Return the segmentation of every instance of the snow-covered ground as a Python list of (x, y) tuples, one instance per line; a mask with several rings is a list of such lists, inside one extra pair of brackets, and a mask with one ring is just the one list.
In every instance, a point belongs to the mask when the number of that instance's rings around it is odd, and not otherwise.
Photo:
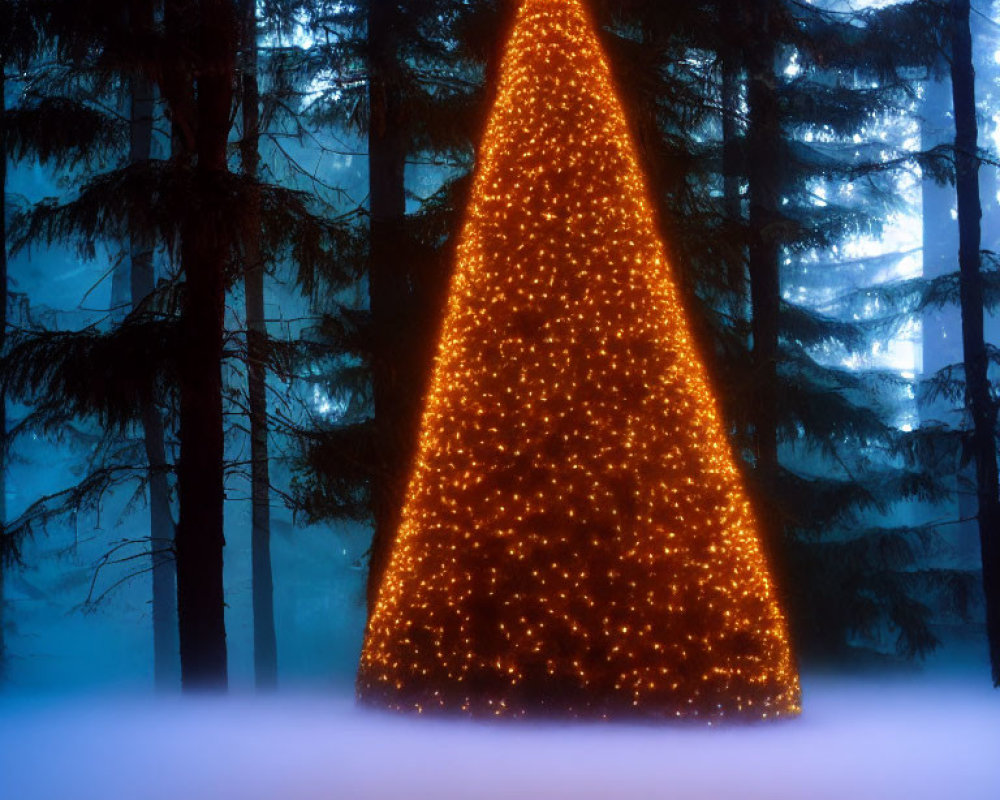
[(0, 699), (0, 799), (9, 800), (351, 800), (367, 798), (404, 798), (413, 800), (651, 798), (843, 800), (861, 798), (996, 800), (1000, 797), (1000, 692), (992, 691), (981, 676), (931, 678), (915, 675), (888, 680), (806, 677), (803, 717), (794, 721), (745, 727), (705, 728), (612, 724), (501, 724), (394, 716), (357, 709), (347, 694), (152, 700), (120, 697)]

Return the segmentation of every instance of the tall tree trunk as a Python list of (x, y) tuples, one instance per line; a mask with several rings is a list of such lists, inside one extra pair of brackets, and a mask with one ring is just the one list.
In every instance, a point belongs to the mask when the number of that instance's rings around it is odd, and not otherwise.
[[(739, 108), (741, 61), (736, 43), (728, 42), (721, 53), (722, 153), (723, 187), (723, 210), (727, 223), (734, 226), (742, 221), (740, 189), (741, 167), (740, 151)], [(727, 280), (732, 296), (730, 307), (734, 325), (740, 323), (744, 319), (746, 300), (746, 266), (743, 253), (732, 252), (729, 257), (727, 265)]]
[[(251, 452), (251, 492), (252, 514), (251, 550), (252, 562), (252, 593), (255, 681), (258, 689), (274, 688), (277, 682), (277, 651), (273, 599), (273, 582), (270, 543), (269, 475), (266, 379), (267, 336), (264, 301), (264, 264), (257, 234), (261, 225), (260, 196), (254, 188), (246, 228), (251, 231), (244, 248), (244, 272), (248, 358), (247, 363)], [(258, 181), (260, 120), (259, 103), (256, 0), (241, 0), (242, 30), (242, 53), (241, 72), (243, 136), (240, 148), (243, 173), (252, 181)]]
[[(983, 215), (981, 229), (982, 249), (1000, 253), (1000, 204), (996, 198), (1000, 188), (1000, 171), (992, 164), (982, 163), (980, 167), (980, 193)], [(990, 53), (996, 49), (999, 39), (997, 26), (998, 4), (993, 0), (978, 4), (979, 13), (972, 14), (970, 18), (974, 51)], [(981, 58), (977, 66), (976, 83), (977, 103), (990, 109), (995, 108), (1000, 97), (997, 91), (1000, 68), (995, 58)], [(985, 114), (980, 120), (979, 141), (982, 148), (990, 148), (997, 129), (990, 114)], [(994, 313), (987, 311), (986, 326), (986, 340), (996, 342), (1000, 331), (1000, 322)]]
[[(6, 118), (5, 77), (6, 60), (0, 56), (0, 354), (4, 353), (7, 330), (8, 286), (6, 208), (7, 149), (5, 132)], [(7, 456), (6, 449), (7, 428), (6, 413), (6, 397), (0, 389), (0, 538), (5, 531), (6, 515)], [(5, 572), (4, 560), (0, 551), (0, 684), (3, 683), (6, 672), (7, 652), (5, 630), (6, 625)]]
[[(979, 133), (979, 146), (985, 149), (994, 149), (993, 140), (999, 131), (990, 113), (983, 113), (982, 109), (994, 109), (1000, 101), (1000, 66), (992, 57), (980, 57), (976, 65), (976, 100), (981, 111)], [(980, 196), (982, 206), (981, 235), (981, 250), (1000, 255), (1000, 204), (997, 199), (1000, 188), (1000, 171), (994, 164), (981, 163), (979, 168)], [(990, 54), (997, 49), (1000, 38), (997, 26), (999, 4), (994, 0), (977, 4), (978, 12), (970, 15), (974, 53)], [(974, 520), (962, 526), (968, 531), (963, 538), (968, 544), (967, 550), (974, 559), (980, 558), (979, 534), (974, 519), (976, 498), (967, 492), (962, 497), (969, 509), (961, 518)], [(985, 308), (984, 338), (989, 345), (1000, 346), (1000, 316), (995, 309)], [(969, 483), (974, 485), (974, 465), (968, 465), (966, 469), (970, 477)], [(986, 271), (996, 267), (988, 261), (980, 266)]]
[[(230, 243), (220, 239), (207, 214), (188, 214), (182, 233), (181, 260), (185, 281), (185, 298), (182, 316), (183, 351), (179, 369), (181, 449), (178, 468), (180, 514), (176, 538), (178, 606), (182, 683), (185, 689), (224, 688), (227, 684), (227, 654), (224, 612), (223, 564), (224, 442), (221, 367), (223, 350), (226, 269)], [(205, 209), (224, 209), (227, 199), (223, 180), (227, 171), (227, 147), (233, 92), (236, 40), (235, 10), (230, 0), (201, 0), (193, 47), (197, 60), (194, 143), (197, 160), (194, 178), (198, 204)]]
[(770, 33), (771, 0), (757, 0), (752, 6), (751, 16), (753, 35), (746, 52), (749, 116), (747, 137), (749, 200), (749, 267), (755, 383), (753, 414), (757, 467), (765, 487), (772, 491), (778, 468), (777, 443), (777, 372), (780, 296), (778, 224), (781, 180), (781, 128), (775, 82), (775, 45)]
[[(170, 509), (168, 474), (163, 420), (157, 404), (144, 401), (141, 411), (144, 442), (148, 465), (153, 596), (154, 681), (158, 689), (174, 688), (179, 677), (175, 566), (173, 557), (174, 537), (174, 523)], [(130, 120), (130, 164), (145, 163), (150, 160), (154, 120), (154, 88), (147, 77), (137, 73), (132, 81)], [(137, 309), (156, 288), (152, 244), (141, 236), (133, 235), (130, 241), (130, 288), (132, 309)], [(148, 25), (153, 25), (153, 4), (143, 3)]]
[(951, 66), (955, 127), (955, 156), (959, 235), (960, 295), (967, 406), (973, 422), (972, 442), (976, 471), (978, 514), (990, 660), (994, 685), (1000, 687), (1000, 534), (1000, 489), (998, 473), (996, 437), (997, 409), (991, 396), (988, 375), (988, 356), (984, 336), (983, 282), (980, 263), (981, 217), (978, 171), (978, 135), (975, 101), (975, 75), (972, 58), (969, 0), (952, 0), (952, 57)]
[(369, 127), (370, 241), (369, 299), (373, 330), (373, 383), (377, 469), (372, 489), (375, 527), (371, 548), (367, 593), (369, 610), (373, 608), (392, 545), (405, 489), (410, 420), (408, 411), (414, 400), (406, 398), (418, 389), (408, 385), (401, 321), (406, 316), (407, 290), (401, 262), (405, 255), (404, 247), (406, 138), (402, 117), (402, 73), (398, 54), (397, 4), (395, 0), (370, 0), (367, 19), (370, 120)]
[[(929, 174), (921, 182), (922, 223), (922, 277), (932, 279), (954, 273), (959, 245), (958, 223), (953, 217), (955, 194), (950, 184), (937, 183)], [(921, 313), (922, 377), (928, 380), (941, 370), (962, 362), (961, 313), (953, 306), (928, 307)], [(946, 480), (953, 497), (939, 504), (931, 512), (933, 516), (963, 521), (949, 528), (946, 534), (962, 563), (979, 559), (979, 538), (974, 519), (976, 515), (976, 497), (966, 488), (975, 481), (972, 466), (964, 467), (956, 461), (954, 473)], [(924, 87), (920, 113), (921, 150), (928, 151), (941, 146), (950, 146), (954, 137), (954, 123), (952, 117), (952, 87), (946, 60), (942, 57), (932, 70)], [(918, 395), (917, 411), (922, 423), (940, 422), (957, 426), (961, 424), (960, 412), (949, 399), (940, 398), (930, 402), (923, 392)]]

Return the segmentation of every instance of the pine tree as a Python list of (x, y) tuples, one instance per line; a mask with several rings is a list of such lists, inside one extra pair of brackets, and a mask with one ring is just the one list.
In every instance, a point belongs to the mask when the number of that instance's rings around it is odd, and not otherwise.
[(951, 0), (951, 71), (955, 128), (955, 169), (958, 212), (960, 287), (966, 400), (973, 424), (972, 447), (976, 469), (976, 481), (988, 642), (993, 684), (1000, 688), (1000, 546), (996, 542), (1000, 525), (1000, 480), (998, 476), (996, 439), (997, 407), (992, 395), (988, 372), (989, 357), (984, 337), (984, 302), (980, 260), (981, 238), (980, 222), (982, 214), (980, 200), (978, 138), (969, 0)]
[[(95, 415), (110, 428), (121, 428), (141, 419), (146, 431), (148, 468), (159, 522), (168, 524), (163, 471), (154, 464), (162, 454), (162, 425), (142, 411), (155, 412), (155, 394), (165, 363), (164, 344), (187, 387), (182, 393), (182, 427), (187, 426), (188, 459), (179, 469), (182, 516), (178, 546), (178, 598), (182, 663), (187, 684), (220, 683), (219, 641), (206, 641), (214, 635), (222, 637), (221, 679), (224, 683), (224, 630), (222, 626), (221, 547), (222, 453), (214, 469), (209, 456), (213, 442), (222, 445), (221, 396), (217, 419), (219, 429), (214, 440), (206, 422), (212, 411), (212, 382), (196, 372), (213, 350), (209, 330), (197, 327), (211, 316), (211, 299), (205, 297), (213, 266), (220, 281), (225, 260), (214, 229), (207, 229), (204, 215), (181, 227), (180, 250), (188, 272), (199, 276), (189, 283), (179, 332), (181, 347), (186, 332), (192, 357), (177, 357), (178, 328), (145, 312), (153, 304), (148, 245), (161, 231), (164, 220), (148, 214), (141, 225), (129, 225), (141, 216), (139, 205), (149, 210), (151, 184), (166, 174), (141, 153), (139, 131), (134, 129), (132, 165), (87, 182), (75, 200), (63, 205), (39, 204), (21, 222), (20, 244), (70, 239), (76, 234), (104, 236), (131, 243), (136, 257), (133, 272), (138, 311), (108, 335), (95, 330), (79, 333), (26, 333), (9, 354), (5, 366), (6, 387), (50, 410), (57, 408), (65, 415)], [(54, 2), (41, 6), (42, 24), (54, 48), (79, 76), (89, 72), (96, 85), (104, 86), (108, 74), (134, 76), (142, 70), (157, 77), (185, 153), (182, 164), (199, 155), (198, 180), (187, 183), (206, 201), (205, 183), (225, 160), (229, 106), (220, 114), (232, 76), (215, 69), (202, 69), (197, 99), (191, 83), (185, 91), (185, 77), (192, 66), (181, 43), (189, 32), (181, 18), (193, 8), (178, 0), (164, 5), (164, 29), (176, 56), (150, 66), (149, 53), (161, 53), (160, 29), (152, 27), (151, 5)], [(62, 509), (71, 510), (132, 472), (130, 465), (101, 465), (79, 485), (33, 504), (18, 521), (22, 536), (54, 512), (47, 500), (58, 500)], [(211, 545), (198, 553), (198, 545), (212, 540), (211, 529), (191, 535), (193, 509), (210, 518), (214, 511), (205, 494), (211, 492), (213, 470), (218, 477), (217, 584), (212, 588)], [(220, 2), (200, 8), (202, 67), (214, 61), (213, 46), (205, 39), (205, 27), (222, 30), (227, 4)], [(154, 550), (154, 570), (162, 577), (172, 531), (164, 529)], [(161, 586), (159, 616), (160, 650), (168, 648)], [(104, 363), (106, 381), (102, 383), (84, 368), (87, 363)], [(221, 360), (221, 295), (218, 304), (217, 354)], [(200, 398), (193, 397), (199, 379), (208, 385)], [(203, 637), (197, 635), (212, 627), (213, 610), (218, 627)], [(136, 129), (150, 123), (136, 118)]]
[(192, 163), (192, 188), (203, 213), (186, 215), (181, 229), (180, 264), (186, 283), (181, 315), (178, 384), (180, 400), (178, 487), (180, 514), (176, 535), (178, 610), (182, 679), (185, 688), (224, 687), (227, 683), (227, 654), (224, 615), (223, 562), (223, 464), (224, 460), (222, 384), (221, 371), (228, 244), (213, 227), (208, 208), (225, 206), (228, 171), (227, 148), (234, 86), (237, 31), (234, 7), (225, 0), (167, 0), (165, 7), (166, 44), (180, 54), (190, 53), (190, 61), (180, 58), (161, 86), (183, 149), (178, 161)]
[[(496, 45), (497, 18), (507, 11), (489, 0), (472, 4), (443, 0), (402, 3), (368, 1), (350, 5), (322, 3), (312, 9), (312, 23), (319, 31), (338, 30), (336, 45), (314, 48), (321, 51), (320, 64), (335, 76), (325, 94), (309, 108), (313, 124), (362, 136), (368, 151), (368, 226), (360, 232), (368, 246), (363, 266), (367, 279), (367, 308), (333, 308), (324, 327), (327, 347), (346, 356), (330, 380), (331, 387), (352, 392), (351, 412), (312, 436), (300, 470), (299, 497), (311, 519), (373, 519), (374, 529), (369, 555), (368, 602), (372, 608), (401, 508), (407, 472), (412, 461), (419, 407), (447, 276), (448, 257), (471, 162), (472, 141), (481, 122), (483, 74)], [(428, 162), (446, 172), (444, 183), (421, 201), (416, 212), (406, 206), (416, 198), (415, 165)]]
[[(26, 336), (9, 355), (5, 370), (8, 387), (44, 406), (60, 405), (66, 414), (97, 415), (106, 426), (120, 428), (136, 421), (152, 423), (146, 432), (155, 434), (156, 421), (142, 419), (142, 409), (155, 411), (153, 387), (160, 385), (164, 364), (171, 363), (181, 387), (182, 462), (178, 467), (181, 514), (177, 544), (179, 629), (183, 677), (186, 686), (225, 684), (222, 576), (222, 430), (221, 379), (213, 381), (206, 361), (215, 354), (214, 372), (219, 376), (222, 352), (223, 275), (229, 246), (205, 210), (227, 196), (224, 182), (233, 72), (223, 50), (219, 64), (213, 35), (234, 32), (227, 2), (207, 3), (193, 24), (188, 6), (178, 0), (164, 4), (165, 40), (135, 8), (53, 4), (46, 20), (50, 35), (69, 61), (79, 52), (84, 70), (102, 62), (93, 53), (113, 54), (114, 68), (137, 71), (136, 43), (160, 53), (159, 44), (168, 44), (175, 56), (150, 68), (148, 60), (140, 60), (147, 75), (154, 74), (170, 111), (179, 146), (172, 170), (136, 156), (132, 165), (96, 178), (83, 186), (76, 199), (61, 206), (41, 204), (22, 222), (21, 242), (69, 239), (78, 234), (116, 238), (136, 245), (136, 297), (145, 293), (138, 311), (112, 332)], [(156, 303), (148, 294), (151, 278), (142, 253), (153, 239), (172, 240), (177, 220), (178, 194), (185, 195), (201, 213), (186, 213), (179, 226), (182, 269), (187, 280), (179, 326), (143, 312)], [(66, 508), (75, 506), (92, 491), (103, 491), (114, 476), (130, 469), (115, 465), (100, 468), (83, 484), (62, 494)], [(200, 46), (198, 86), (193, 83), (192, 52), (181, 45), (193, 32)], [(41, 502), (23, 515), (22, 530), (29, 533), (33, 522), (51, 513)], [(104, 363), (106, 382), (98, 382), (83, 368), (86, 363)], [(147, 436), (147, 456), (154, 474), (157, 446)], [(166, 217), (154, 203), (176, 203)], [(172, 192), (151, 191), (161, 180)], [(219, 424), (213, 437), (212, 420)]]
[[(899, 455), (909, 442), (894, 426), (892, 393), (904, 391), (900, 375), (845, 371), (834, 360), (870, 348), (875, 323), (853, 317), (856, 307), (820, 313), (807, 305), (811, 294), (830, 296), (838, 280), (870, 280), (860, 267), (834, 254), (837, 246), (855, 236), (878, 232), (882, 219), (899, 206), (894, 171), (910, 157), (898, 146), (895, 158), (882, 159), (890, 147), (872, 136), (912, 94), (909, 77), (926, 64), (937, 17), (920, 2), (862, 12), (777, 2), (697, 4), (683, 9), (643, 3), (628, 4), (608, 27), (620, 42), (622, 85), (637, 87), (628, 100), (641, 120), (645, 109), (656, 109), (658, 134), (645, 140), (647, 160), (671, 165), (652, 170), (655, 201), (674, 230), (669, 241), (695, 314), (695, 329), (703, 344), (738, 451), (746, 455), (754, 498), (768, 514), (769, 544), (792, 615), (796, 639), (806, 652), (843, 655), (860, 645), (882, 649), (881, 638), (894, 628), (902, 654), (918, 654), (933, 646), (928, 609), (920, 604), (928, 582), (955, 582), (958, 575), (922, 569), (926, 542), (937, 540), (926, 526), (885, 525), (877, 520), (900, 502), (943, 496), (944, 483), (923, 464)], [(760, 432), (772, 428), (760, 411), (776, 421), (777, 467), (759, 459)], [(776, 375), (770, 376), (770, 357), (751, 358), (751, 349), (777, 330)], [(734, 202), (733, 184), (745, 192)], [(745, 268), (752, 297), (745, 297)], [(725, 62), (740, 64), (734, 76)], [(840, 190), (849, 180), (853, 193)]]
[[(119, 442), (159, 400), (180, 398), (181, 462), (164, 467), (177, 472), (181, 515), (177, 535), (178, 607), (184, 687), (223, 686), (226, 678), (222, 573), (223, 451), (223, 373), (232, 354), (223, 349), (223, 311), (227, 292), (252, 263), (293, 263), (303, 275), (322, 273), (343, 282), (354, 239), (339, 220), (325, 220), (313, 213), (313, 197), (229, 171), (228, 155), (240, 21), (231, 3), (172, 0), (163, 7), (162, 23), (151, 27), (123, 7), (71, 2), (48, 5), (52, 36), (75, 77), (93, 75), (93, 82), (107, 89), (130, 84), (137, 75), (154, 82), (172, 127), (170, 159), (138, 158), (82, 180), (75, 196), (63, 203), (43, 202), (23, 214), (18, 225), (18, 247), (47, 242), (87, 243), (97, 240), (120, 243), (135, 253), (142, 268), (146, 249), (161, 246), (177, 259), (176, 271), (112, 328), (100, 325), (81, 331), (20, 331), (3, 364), (6, 388), (36, 407), (30, 422), (55, 427), (74, 417), (97, 419), (109, 442)], [(126, 446), (108, 446), (82, 483), (33, 503), (15, 523), (18, 539), (61, 512), (71, 513), (125, 480), (152, 480), (163, 471), (136, 464)], [(265, 340), (263, 363), (275, 364), (271, 343)], [(148, 289), (152, 274), (140, 268), (135, 275), (145, 281)], [(218, 49), (215, 35), (225, 34), (228, 48)], [(98, 375), (87, 365), (101, 364)]]
[(250, 420), (252, 529), (251, 540), (255, 680), (258, 688), (273, 688), (277, 682), (277, 648), (274, 616), (273, 583), (270, 547), (270, 495), (266, 368), (267, 364), (267, 330), (264, 303), (265, 264), (258, 237), (252, 233), (260, 230), (260, 192), (254, 185), (258, 180), (260, 127), (257, 42), (258, 34), (257, 6), (255, 0), (242, 0), (240, 7), (241, 23), (241, 96), (243, 131), (240, 150), (243, 173), (253, 182), (249, 199), (247, 227), (251, 234), (246, 241), (244, 256), (244, 285), (246, 304), (248, 402)]
[[(752, 418), (757, 473), (768, 498), (776, 495), (778, 474), (778, 373), (781, 294), (779, 270), (781, 217), (780, 210), (784, 156), (779, 105), (775, 77), (776, 47), (774, 11), (771, 0), (759, 0), (747, 16), (753, 35), (745, 47), (748, 86), (747, 175), (749, 198), (748, 231), (748, 264), (751, 310), (753, 382)], [(778, 524), (768, 501), (768, 534), (774, 538)]]
[(521, 716), (532, 713), (608, 716), (632, 713), (662, 717), (777, 716), (798, 712), (798, 685), (780, 613), (761, 553), (755, 524), (654, 223), (629, 131), (593, 28), (578, 0), (527, 0), (522, 4), (504, 58), (498, 95), (485, 135), (424, 414), (415, 466), (393, 555), (367, 630), (358, 687), (362, 700), (394, 708)]
[(372, 609), (389, 549), (389, 541), (396, 527), (407, 461), (407, 440), (412, 429), (409, 373), (405, 351), (406, 343), (398, 322), (406, 316), (409, 299), (405, 274), (396, 263), (406, 249), (405, 224), (406, 210), (405, 167), (408, 147), (403, 108), (403, 66), (400, 50), (400, 4), (381, 0), (368, 3), (367, 46), (369, 123), (368, 128), (370, 231), (369, 303), (374, 339), (372, 357), (372, 387), (375, 420), (375, 449), (378, 467), (372, 488), (375, 517), (369, 572), (368, 605)]
[[(142, 401), (141, 426), (148, 468), (148, 481), (154, 648), (154, 683), (160, 689), (174, 688), (178, 680), (177, 655), (179, 651), (176, 604), (176, 578), (173, 554), (175, 526), (171, 509), (164, 422), (158, 403), (163, 399), (150, 397)], [(135, 71), (130, 80), (130, 135), (129, 164), (148, 165), (152, 155), (155, 108), (155, 91), (153, 82), (140, 71)], [(147, 313), (144, 304), (152, 302), (155, 292), (154, 244), (144, 233), (133, 231), (129, 243), (128, 280), (132, 314)], [(155, 24), (154, 3), (145, 0), (133, 4), (131, 23), (137, 32), (148, 36)], [(112, 309), (118, 299), (112, 286)]]
[[(6, 40), (0, 43), (0, 354), (5, 351), (7, 328), (8, 286), (7, 248), (7, 198), (6, 91), (6, 74), (9, 45)], [(6, 396), (0, 389), (0, 545), (4, 538), (4, 529), (7, 519), (6, 494), (7, 431)], [(0, 683), (4, 679), (6, 668), (6, 607), (5, 582), (6, 559), (0, 557)], [(9, 31), (9, 3), (3, 3), (0, 23), (5, 31)], [(0, 546), (0, 556), (5, 550)]]
[[(50, 100), (43, 98), (8, 106), (8, 69), (15, 67), (22, 76), (31, 66), (33, 61), (48, 50), (53, 17), (58, 18), (60, 4), (54, 2), (50, 7), (20, 0), (3, 0), (0, 4), (0, 355), (5, 355), (10, 348), (8, 311), (10, 306), (8, 264), (10, 203), (7, 194), (7, 173), (8, 161), (35, 157), (40, 163), (71, 166), (87, 162), (93, 155), (118, 146), (122, 138), (122, 131), (116, 121), (87, 102), (63, 98)], [(0, 681), (2, 681), (6, 662), (6, 628), (4, 582), (5, 569), (18, 555), (18, 530), (8, 528), (6, 501), (6, 465), (14, 434), (10, 431), (7, 413), (7, 380), (0, 382)]]

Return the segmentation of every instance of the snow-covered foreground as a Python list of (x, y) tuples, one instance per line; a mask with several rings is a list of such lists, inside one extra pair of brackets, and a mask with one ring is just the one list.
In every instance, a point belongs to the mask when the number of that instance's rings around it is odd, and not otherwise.
[(194, 699), (91, 698), (31, 700), (10, 698), (0, 701), (0, 797), (4, 800), (295, 800), (532, 798), (701, 798), (705, 799), (934, 798), (968, 800), (1000, 798), (1000, 692), (991, 691), (983, 680), (913, 678), (887, 680), (812, 678), (805, 681), (805, 713), (799, 720), (751, 727), (703, 728), (609, 724), (499, 724), (402, 717), (359, 710), (347, 696)]

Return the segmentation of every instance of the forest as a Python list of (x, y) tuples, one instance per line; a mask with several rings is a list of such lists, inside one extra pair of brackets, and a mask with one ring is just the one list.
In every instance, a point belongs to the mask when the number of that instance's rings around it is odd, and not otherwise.
[[(625, 119), (678, 309), (717, 406), (717, 422), (745, 493), (804, 687), (803, 713), (808, 716), (810, 675), (907, 675), (957, 670), (975, 691), (1000, 686), (1000, 482), (997, 447), (1000, 346), (1000, 8), (990, 0), (342, 0), (0, 0), (0, 240), (0, 735), (4, 699), (127, 690), (146, 696), (319, 691), (324, 698), (373, 691), (377, 662), (361, 648), (397, 579), (403, 544), (435, 420), (459, 443), (461, 419), (436, 412), (462, 288), (463, 226), (478, 220), (476, 175), (512, 175), (532, 158), (526, 132), (513, 151), (483, 144), (494, 114), (535, 108), (503, 88), (524, 15), (555, 7), (585, 8)], [(559, 303), (533, 295), (527, 311), (511, 299), (481, 344), (499, 372), (510, 357), (502, 336), (548, 329)], [(506, 510), (483, 488), (469, 515), (487, 522)], [(492, 187), (533, 213), (536, 187), (499, 185)], [(586, 299), (605, 291), (604, 276), (586, 271), (575, 285)], [(517, 408), (532, 407), (523, 372), (505, 386)], [(552, 202), (562, 233), (572, 228), (573, 193)], [(655, 464), (636, 477), (635, 506), (660, 478)], [(574, 343), (585, 363), (606, 344), (590, 332)], [(454, 401), (489, 418), (485, 389)], [(644, 452), (669, 438), (652, 427), (637, 434)], [(609, 584), (596, 593), (608, 609), (625, 602)], [(500, 254), (513, 266), (525, 246), (515, 240)], [(503, 589), (519, 601), (524, 583), (511, 578)], [(443, 481), (421, 494), (449, 499)], [(617, 258), (635, 242), (605, 244)], [(612, 403), (596, 386), (586, 402)], [(581, 74), (582, 92), (605, 84)], [(450, 783), (439, 796), (464, 796)]]

